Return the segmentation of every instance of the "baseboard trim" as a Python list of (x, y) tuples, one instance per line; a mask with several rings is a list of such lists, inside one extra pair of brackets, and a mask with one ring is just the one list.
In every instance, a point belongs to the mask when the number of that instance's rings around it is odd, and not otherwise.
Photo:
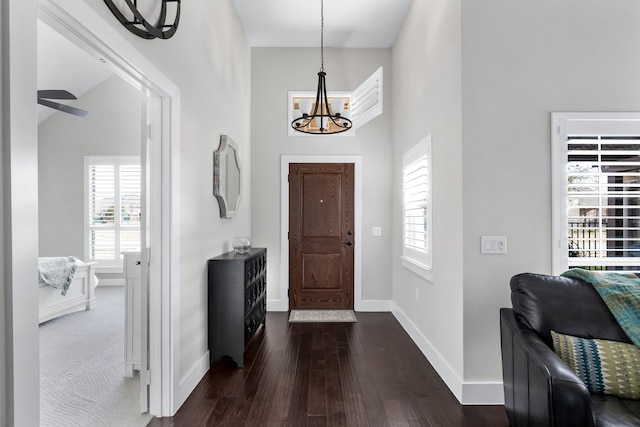
[(391, 311), (400, 324), (415, 343), (442, 379), (449, 389), (462, 405), (504, 405), (504, 390), (501, 382), (463, 382), (457, 374), (442, 356), (424, 336), (400, 308), (396, 304), (392, 303), (393, 307)]
[(289, 311), (288, 302), (289, 301), (277, 300), (267, 300), (267, 311), (270, 312), (285, 312)]
[(363, 300), (353, 306), (356, 312), (391, 312), (392, 305), (392, 301), (388, 300)]
[(423, 335), (413, 323), (406, 315), (396, 304), (392, 302), (392, 313), (431, 364), (450, 390), (462, 405), (500, 405), (504, 404), (503, 384), (500, 382), (463, 382), (458, 375), (441, 355)]
[(463, 405), (504, 405), (504, 391), (502, 382), (465, 382), (463, 385)]
[(193, 391), (197, 385), (208, 371), (210, 367), (210, 355), (208, 349), (203, 356), (199, 359), (189, 371), (181, 380), (177, 389), (174, 395), (174, 406), (172, 409), (172, 415), (176, 413)]
[(394, 302), (391, 311), (398, 321), (428, 360), (441, 378), (457, 399), (462, 403), (462, 392), (463, 390), (462, 381), (457, 374), (440, 354), (422, 334), (414, 324)]

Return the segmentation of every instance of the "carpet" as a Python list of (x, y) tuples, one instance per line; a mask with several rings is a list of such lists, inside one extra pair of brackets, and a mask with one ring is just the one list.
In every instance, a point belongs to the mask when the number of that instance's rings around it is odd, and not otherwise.
[(337, 309), (326, 309), (322, 310), (291, 310), (290, 315), (289, 322), (293, 323), (296, 322), (344, 322), (348, 323), (357, 321), (355, 314), (353, 310)]
[(100, 427), (129, 427), (146, 426), (152, 418), (150, 414), (141, 414), (139, 406), (139, 377), (124, 378), (124, 287), (97, 287), (95, 309), (69, 314), (41, 324), (39, 329), (40, 341), (40, 426), (49, 427)]

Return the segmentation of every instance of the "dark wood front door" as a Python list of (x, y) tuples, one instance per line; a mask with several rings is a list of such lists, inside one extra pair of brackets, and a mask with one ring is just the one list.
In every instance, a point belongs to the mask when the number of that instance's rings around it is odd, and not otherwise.
[(337, 308), (353, 308), (354, 264), (354, 246), (355, 238), (353, 225), (354, 211), (354, 164), (320, 164), (289, 164), (289, 299), (290, 309)]

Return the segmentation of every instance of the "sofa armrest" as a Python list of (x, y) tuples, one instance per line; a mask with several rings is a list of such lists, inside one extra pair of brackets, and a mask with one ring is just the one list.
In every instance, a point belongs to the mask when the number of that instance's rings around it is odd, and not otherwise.
[(584, 384), (576, 375), (543, 341), (535, 332), (517, 320), (513, 309), (501, 308), (500, 316), (501, 342), (505, 399), (505, 407), (511, 426), (536, 426), (541, 425), (557, 427), (595, 427), (595, 418), (592, 410), (590, 393)]

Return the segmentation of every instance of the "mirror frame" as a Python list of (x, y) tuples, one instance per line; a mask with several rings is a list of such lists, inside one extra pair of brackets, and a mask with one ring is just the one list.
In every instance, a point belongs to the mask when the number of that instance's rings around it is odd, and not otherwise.
[[(238, 152), (238, 146), (228, 135), (221, 135), (219, 148), (214, 153), (213, 193), (217, 200), (219, 205), (221, 218), (232, 218), (236, 216), (239, 204), (242, 197), (242, 170)], [(232, 207), (228, 204), (233, 201), (227, 201), (227, 183), (225, 178), (224, 182), (225, 188), (221, 188), (223, 181), (221, 177), (221, 173), (223, 169), (221, 162), (225, 158), (227, 167), (229, 165), (237, 167), (238, 177), (238, 196)]]

